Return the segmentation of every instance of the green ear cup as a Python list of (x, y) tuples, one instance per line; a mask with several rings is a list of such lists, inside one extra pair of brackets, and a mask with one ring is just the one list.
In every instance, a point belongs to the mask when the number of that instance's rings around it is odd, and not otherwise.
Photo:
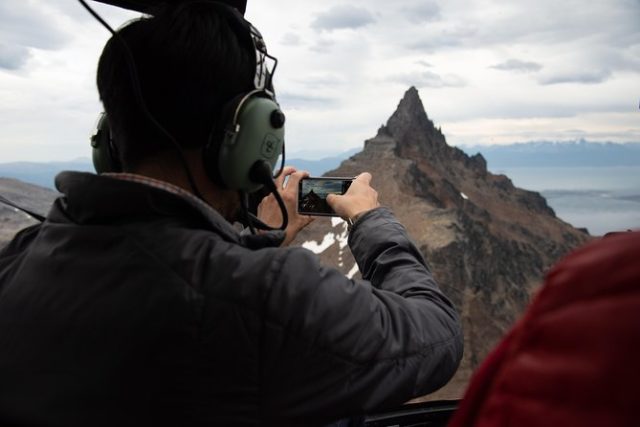
[(254, 182), (249, 178), (251, 168), (258, 160), (265, 160), (273, 169), (281, 153), (284, 142), (284, 115), (275, 101), (268, 97), (264, 97), (254, 94), (247, 97), (239, 106), (232, 124), (232, 128), (225, 131), (218, 158), (218, 166), (221, 177), (225, 186), (230, 189), (252, 192), (260, 189), (262, 184)]
[(91, 137), (90, 141), (92, 148), (92, 159), (94, 167), (97, 173), (120, 172), (122, 169), (117, 154), (113, 145), (107, 114), (103, 112), (99, 117), (95, 132)]

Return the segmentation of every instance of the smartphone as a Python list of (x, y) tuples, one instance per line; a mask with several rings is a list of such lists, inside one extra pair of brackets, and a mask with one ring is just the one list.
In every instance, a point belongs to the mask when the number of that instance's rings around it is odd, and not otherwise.
[(325, 216), (338, 216), (327, 203), (326, 199), (329, 194), (337, 194), (342, 195), (348, 190), (354, 178), (332, 177), (309, 177), (301, 180), (299, 184), (298, 193), (298, 213), (306, 215)]

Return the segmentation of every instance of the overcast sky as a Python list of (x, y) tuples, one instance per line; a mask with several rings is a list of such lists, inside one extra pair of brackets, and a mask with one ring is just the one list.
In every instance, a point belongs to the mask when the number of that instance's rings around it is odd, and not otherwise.
[[(338, 152), (361, 146), (391, 114), (407, 88), (417, 86), (429, 117), (442, 129), (451, 145), (498, 144), (536, 140), (567, 140), (578, 139), (640, 142), (640, 0), (446, 0), (381, 0), (305, 2), (298, 0), (249, 0), (247, 18), (262, 31), (270, 51), (281, 60), (274, 82), (279, 99), (287, 115), (287, 146), (289, 151)], [(73, 0), (0, 0), (0, 162), (23, 160), (66, 160), (89, 156), (88, 138), (101, 110), (95, 85), (96, 62), (109, 34)], [(99, 4), (95, 7), (114, 27), (137, 15)]]

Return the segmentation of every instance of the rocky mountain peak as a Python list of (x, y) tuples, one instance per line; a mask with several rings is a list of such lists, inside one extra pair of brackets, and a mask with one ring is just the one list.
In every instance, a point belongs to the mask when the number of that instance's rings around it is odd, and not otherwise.
[(435, 127), (434, 123), (429, 119), (416, 88), (412, 87), (406, 91), (397, 108), (388, 121), (378, 132), (378, 136), (390, 136), (396, 141), (397, 145), (396, 149), (401, 157), (413, 157), (418, 156), (441, 162), (446, 161), (447, 157), (460, 154), (450, 153), (451, 148), (447, 146), (445, 138), (440, 129)]
[[(471, 156), (447, 144), (445, 136), (428, 117), (417, 90), (412, 87), (405, 93), (396, 110), (372, 139), (366, 140), (363, 151), (346, 160), (335, 170), (327, 172), (326, 176), (354, 176), (364, 171), (372, 173), (372, 186), (378, 191), (381, 204), (391, 207), (424, 254), (443, 290), (452, 300), (462, 314), (465, 331), (465, 358), (457, 376), (436, 398), (460, 397), (471, 372), (523, 310), (547, 269), (572, 248), (588, 240), (590, 236), (559, 219), (540, 194), (515, 187), (508, 177), (491, 173), (483, 156), (479, 154)], [(337, 265), (345, 274), (357, 277), (357, 265), (346, 248), (347, 229), (343, 222), (318, 219), (298, 236), (297, 242), (314, 251), (329, 265)]]
[(428, 117), (421, 100), (417, 89), (412, 86), (406, 91), (397, 108), (389, 120), (390, 125), (396, 122), (402, 121), (403, 117), (413, 121), (428, 121)]

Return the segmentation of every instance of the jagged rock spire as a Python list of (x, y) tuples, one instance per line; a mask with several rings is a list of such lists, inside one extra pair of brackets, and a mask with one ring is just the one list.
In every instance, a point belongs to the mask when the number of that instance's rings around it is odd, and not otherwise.
[(384, 134), (393, 137), (397, 142), (399, 152), (412, 151), (417, 150), (429, 157), (435, 156), (442, 157), (448, 149), (445, 139), (440, 130), (435, 127), (433, 123), (428, 117), (417, 89), (412, 86), (405, 93), (396, 110), (390, 118), (385, 126), (379, 130), (379, 134)]
[(429, 119), (425, 110), (417, 89), (412, 86), (405, 93), (396, 110), (387, 122), (388, 131), (392, 134), (396, 135), (403, 132), (407, 127), (420, 127), (424, 131), (429, 131), (433, 129), (433, 124)]
[(397, 112), (407, 112), (418, 117), (423, 116), (427, 116), (425, 111), (417, 89), (412, 85), (405, 93), (398, 106)]

